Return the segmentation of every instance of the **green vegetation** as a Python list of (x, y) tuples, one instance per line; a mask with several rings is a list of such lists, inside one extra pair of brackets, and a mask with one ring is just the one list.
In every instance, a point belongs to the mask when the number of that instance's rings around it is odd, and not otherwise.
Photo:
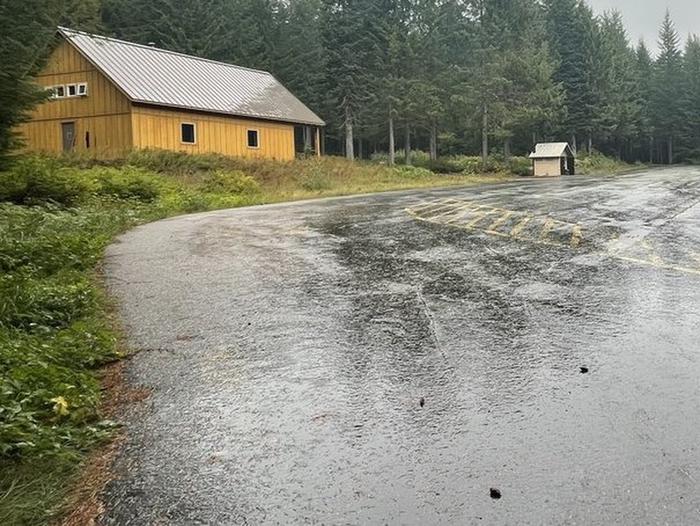
[(109, 316), (109, 307), (95, 270), (107, 245), (118, 234), (135, 225), (175, 214), (311, 197), (437, 185), (462, 184), (500, 180), (504, 176), (438, 175), (424, 168), (407, 166), (393, 168), (376, 163), (352, 163), (340, 158), (314, 158), (285, 163), (212, 156), (194, 156), (160, 151), (141, 151), (121, 160), (103, 162), (81, 157), (52, 158), (36, 156), (19, 158), (12, 168), (0, 173), (0, 524), (41, 524), (58, 511), (85, 452), (111, 435), (114, 425), (100, 415), (101, 387), (96, 372), (98, 367), (120, 357), (118, 338)]
[(330, 153), (366, 158), (373, 152), (390, 152), (389, 129), (393, 129), (395, 142), (405, 149), (425, 149), (436, 164), (438, 156), (481, 154), (484, 167), (494, 153), (505, 158), (525, 154), (540, 140), (570, 141), (579, 152), (596, 150), (628, 162), (696, 162), (700, 155), (700, 39), (692, 36), (683, 45), (669, 15), (661, 25), (659, 54), (653, 58), (644, 44), (630, 43), (620, 14), (612, 11), (597, 17), (582, 0), (467, 0), (463, 2), (416, 2), (364, 0), (298, 0), (287, 2), (200, 0), (184, 5), (178, 0), (27, 0), (0, 11), (0, 27), (8, 45), (0, 49), (0, 108), (0, 160), (17, 142), (11, 130), (43, 95), (31, 87), (31, 80), (44, 62), (56, 23), (209, 58), (271, 71), (296, 95), (328, 123), (325, 145)]
[(579, 156), (576, 161), (576, 172), (580, 175), (615, 175), (645, 168), (645, 165), (640, 163), (630, 164), (620, 160), (602, 155), (594, 150), (592, 153), (588, 154), (585, 153)]
[[(178, 0), (62, 0), (53, 2), (70, 8), (62, 16), (64, 24), (80, 29), (95, 30), (129, 40), (270, 71), (327, 122), (327, 151), (367, 158), (370, 151), (389, 151), (389, 128), (393, 126), (397, 144), (432, 151), (431, 157), (467, 154), (526, 154), (538, 140), (572, 141), (579, 151), (594, 149), (629, 162), (692, 162), (700, 157), (700, 81), (700, 40), (692, 36), (682, 44), (669, 16), (660, 24), (660, 53), (654, 58), (644, 45), (629, 41), (621, 14), (612, 11), (599, 16), (582, 0), (466, 0), (462, 2), (419, 2), (363, 0), (298, 0), (287, 2), (200, 0), (184, 6)], [(43, 12), (48, 0), (29, 0), (25, 6), (30, 13)]]

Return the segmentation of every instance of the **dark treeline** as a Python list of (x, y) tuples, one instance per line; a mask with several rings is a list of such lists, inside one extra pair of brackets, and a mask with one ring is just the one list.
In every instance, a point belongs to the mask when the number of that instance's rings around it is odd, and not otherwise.
[[(569, 140), (579, 151), (595, 149), (628, 161), (659, 162), (700, 161), (700, 40), (694, 36), (683, 45), (668, 15), (660, 28), (658, 53), (652, 54), (644, 44), (631, 45), (618, 12), (598, 16), (581, 0), (199, 0), (61, 0), (66, 7), (58, 18), (65, 24), (130, 40), (273, 72), (291, 90), (327, 121), (326, 150), (362, 158), (376, 151), (388, 152), (393, 159), (394, 144), (405, 151), (415, 147), (431, 152), (431, 156), (462, 153), (526, 153), (538, 139)], [(19, 9), (39, 8), (38, 4), (57, 5), (58, 0), (27, 0), (17, 4)]]

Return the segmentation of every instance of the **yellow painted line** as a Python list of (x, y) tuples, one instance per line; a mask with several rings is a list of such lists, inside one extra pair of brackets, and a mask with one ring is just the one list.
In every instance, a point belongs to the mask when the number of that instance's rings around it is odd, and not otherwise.
[(490, 215), (493, 214), (494, 210), (493, 209), (478, 213), (476, 217), (467, 223), (465, 225), (466, 228), (476, 228), (476, 225), (482, 221), (484, 219)]
[(661, 266), (661, 265), (665, 264), (664, 260), (660, 257), (658, 255), (655, 251), (655, 249), (647, 239), (644, 239), (640, 244), (646, 251), (647, 255), (649, 259), (653, 264)]
[(465, 210), (461, 213), (445, 222), (445, 224), (450, 225), (461, 219), (470, 212), (477, 212), (478, 214), (478, 211), (484, 208), (484, 205), (478, 205), (475, 207), (473, 207)]
[(618, 259), (625, 261), (639, 264), (649, 266), (660, 269), (669, 270), (697, 275), (700, 275), (700, 269), (679, 266), (664, 262), (660, 260), (658, 261), (653, 261), (613, 254), (612, 256)]
[(460, 206), (455, 207), (445, 212), (443, 212), (437, 215), (430, 216), (431, 220), (436, 220), (443, 217), (466, 210), (473, 209), (475, 204), (468, 202)]
[(516, 213), (512, 211), (504, 211), (504, 213), (489, 226), (485, 231), (490, 234), (501, 235), (501, 233), (497, 232), (497, 229), (501, 227), (509, 218)]
[[(468, 231), (475, 230), (480, 230), (489, 235), (505, 238), (511, 238), (553, 247), (562, 247), (569, 246), (565, 243), (557, 242), (546, 238), (549, 233), (556, 225), (572, 227), (572, 246), (577, 246), (581, 238), (581, 226), (548, 218), (543, 225), (543, 230), (539, 238), (521, 237), (522, 233), (535, 216), (527, 215), (509, 232), (500, 232), (496, 230), (503, 226), (509, 218), (525, 212), (507, 210), (502, 208), (492, 207), (485, 205), (478, 205), (474, 202), (460, 201), (455, 201), (447, 211), (441, 211), (445, 202), (433, 203), (429, 206), (438, 206), (427, 214), (421, 213), (414, 208), (406, 208), (405, 212), (416, 220), (426, 223), (436, 224)], [(500, 214), (488, 227), (481, 229), (477, 225), (493, 214)], [(457, 223), (470, 213), (475, 214), (465, 223)], [(425, 206), (422, 210), (426, 210)]]
[(573, 248), (578, 248), (580, 245), (583, 238), (582, 231), (582, 227), (579, 225), (575, 225), (572, 230), (570, 246)]
[(527, 216), (521, 221), (511, 230), (510, 235), (512, 237), (517, 238), (531, 220), (533, 216)]
[(409, 207), (409, 209), (416, 211), (417, 211), (429, 208), (432, 206), (438, 205), (445, 202), (447, 200), (440, 198), (435, 200), (425, 202)]
[(432, 209), (419, 211), (421, 215), (435, 218), (447, 213), (449, 214), (451, 212), (456, 208), (460, 206), (461, 202), (455, 202), (453, 203), (446, 203), (433, 207)]
[(547, 241), (548, 236), (555, 224), (554, 220), (548, 217), (547, 217), (544, 223), (540, 232), (539, 240), (543, 242)]
[(442, 208), (447, 205), (444, 200), (440, 200), (440, 201), (422, 204), (407, 208), (406, 210), (410, 210), (416, 213), (428, 213), (433, 210)]

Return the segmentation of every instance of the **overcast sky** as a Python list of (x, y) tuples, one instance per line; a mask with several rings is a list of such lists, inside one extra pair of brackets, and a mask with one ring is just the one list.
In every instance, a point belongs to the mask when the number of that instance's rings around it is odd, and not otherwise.
[(691, 33), (700, 34), (700, 0), (586, 0), (598, 14), (607, 10), (616, 9), (621, 12), (626, 23), (631, 40), (636, 43), (642, 36), (650, 48), (655, 50), (659, 28), (667, 8), (670, 9), (672, 17), (683, 40)]

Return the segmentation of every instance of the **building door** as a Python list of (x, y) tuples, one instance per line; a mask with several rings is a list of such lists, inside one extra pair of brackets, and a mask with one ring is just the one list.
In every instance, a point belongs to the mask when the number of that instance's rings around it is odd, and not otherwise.
[(61, 122), (62, 132), (63, 151), (73, 151), (75, 144), (75, 122), (66, 122), (62, 123)]

